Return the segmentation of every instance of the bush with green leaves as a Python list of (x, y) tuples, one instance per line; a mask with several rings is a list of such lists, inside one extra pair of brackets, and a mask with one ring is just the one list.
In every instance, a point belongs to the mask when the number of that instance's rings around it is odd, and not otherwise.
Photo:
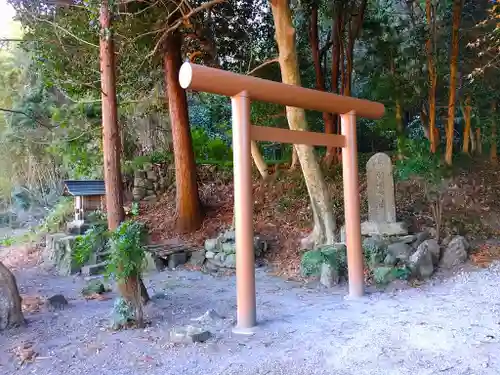
[(145, 260), (145, 246), (147, 234), (146, 228), (144, 224), (140, 222), (130, 220), (121, 223), (119, 227), (111, 233), (110, 240), (110, 247), (111, 253), (107, 270), (108, 274), (113, 276), (118, 281), (122, 281), (130, 277), (140, 276)]
[(197, 128), (192, 131), (192, 135), (193, 149), (197, 160), (202, 162), (207, 161), (218, 161), (223, 162), (232, 160), (232, 148), (224, 142), (221, 138), (211, 137), (205, 129), (201, 128)]
[(346, 247), (341, 244), (334, 245), (326, 245), (310, 251), (305, 252), (301, 260), (301, 272), (304, 277), (319, 276), (321, 272), (321, 266), (325, 263), (329, 265), (341, 275), (346, 273), (347, 267), (347, 256)]
[(451, 171), (437, 153), (430, 152), (430, 146), (427, 140), (410, 140), (406, 142), (403, 158), (396, 163), (395, 176), (400, 180), (406, 180), (413, 179), (419, 182), (423, 189), (425, 197), (430, 206), (434, 221), (438, 238), (440, 234), (444, 194), (448, 191), (451, 175)]
[(92, 255), (107, 249), (109, 236), (106, 224), (95, 224), (83, 234), (77, 237), (75, 243), (75, 248), (72, 256), (76, 263), (81, 266), (87, 263)]
[(72, 215), (74, 211), (74, 203), (72, 197), (62, 197), (60, 201), (53, 208), (45, 219), (41, 226), (41, 231), (48, 233), (54, 233), (59, 231), (63, 228), (65, 223), (69, 220)]

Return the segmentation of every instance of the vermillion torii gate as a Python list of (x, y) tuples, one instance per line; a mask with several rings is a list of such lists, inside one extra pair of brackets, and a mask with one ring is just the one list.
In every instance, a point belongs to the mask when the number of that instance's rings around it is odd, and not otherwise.
[[(179, 76), (181, 88), (222, 95), (232, 97), (232, 116), (234, 171), (234, 208), (236, 237), (237, 319), (236, 332), (251, 333), (256, 324), (256, 303), (254, 254), (253, 243), (253, 215), (251, 141), (270, 141), (295, 144), (318, 145), (342, 148), (343, 176), (349, 291), (351, 297), (361, 297), (364, 293), (363, 256), (361, 244), (360, 213), (356, 135), (356, 116), (379, 120), (384, 115), (384, 106), (380, 103), (332, 94), (324, 92), (233, 73), (186, 62), (182, 65)], [(257, 126), (250, 124), (250, 99), (329, 113), (338, 113), (341, 117), (342, 135), (334, 135)]]

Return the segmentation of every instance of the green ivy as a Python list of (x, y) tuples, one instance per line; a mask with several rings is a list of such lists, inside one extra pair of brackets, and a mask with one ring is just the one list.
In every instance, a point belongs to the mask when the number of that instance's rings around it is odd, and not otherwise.
[(108, 240), (109, 236), (109, 232), (107, 230), (107, 225), (103, 224), (98, 224), (93, 226), (84, 233), (86, 234), (76, 237), (75, 250), (73, 254), (73, 258), (77, 264), (81, 266), (87, 263), (92, 255), (100, 251), (104, 251), (107, 247)]
[(112, 275), (118, 282), (132, 276), (139, 276), (145, 261), (145, 257), (144, 246), (146, 242), (147, 231), (144, 224), (136, 221), (129, 220), (122, 223), (116, 230), (111, 233), (110, 247), (111, 251), (110, 259), (107, 270), (107, 274)]

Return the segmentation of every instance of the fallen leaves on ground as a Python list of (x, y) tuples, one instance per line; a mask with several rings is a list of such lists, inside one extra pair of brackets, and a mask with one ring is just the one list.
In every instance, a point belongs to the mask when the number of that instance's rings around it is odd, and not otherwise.
[(30, 363), (34, 361), (38, 355), (33, 348), (33, 344), (31, 343), (25, 343), (17, 347), (14, 351), (14, 355), (16, 356), (20, 363), (22, 365), (26, 363)]
[(500, 246), (496, 246), (492, 245), (484, 244), (477, 249), (470, 257), (472, 263), (479, 267), (483, 268), (487, 268), (491, 263), (497, 260), (500, 260)]
[(39, 296), (33, 296), (21, 295), (22, 301), (22, 309), (23, 313), (35, 313), (40, 311), (40, 307), (44, 306), (45, 300), (45, 299)]

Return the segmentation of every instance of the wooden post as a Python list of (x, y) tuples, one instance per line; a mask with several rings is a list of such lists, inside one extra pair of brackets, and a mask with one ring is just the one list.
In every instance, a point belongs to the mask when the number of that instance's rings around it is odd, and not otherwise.
[(360, 213), (360, 205), (358, 175), (357, 148), (356, 137), (356, 117), (354, 112), (350, 112), (341, 116), (342, 135), (344, 135), (346, 144), (342, 151), (343, 176), (344, 192), (344, 202), (347, 249), (348, 274), (349, 286), (349, 296), (354, 298), (363, 296), (364, 292), (364, 267), (361, 240)]
[(236, 240), (236, 268), (237, 300), (237, 324), (234, 330), (235, 333), (252, 334), (252, 329), (256, 324), (255, 265), (253, 234), (253, 209), (251, 149), (250, 124), (250, 100), (246, 92), (242, 92), (231, 98), (232, 104), (233, 153), (234, 163), (234, 209)]
[(114, 46), (113, 39), (110, 32), (111, 22), (108, 1), (102, 1), (100, 16), (101, 27), (100, 54), (101, 83), (102, 99), (103, 154), (104, 156), (104, 177), (105, 181), (107, 214), (109, 230), (115, 230), (125, 218), (123, 207), (123, 194), (120, 163), (121, 145), (119, 128), (118, 124), (116, 90)]

